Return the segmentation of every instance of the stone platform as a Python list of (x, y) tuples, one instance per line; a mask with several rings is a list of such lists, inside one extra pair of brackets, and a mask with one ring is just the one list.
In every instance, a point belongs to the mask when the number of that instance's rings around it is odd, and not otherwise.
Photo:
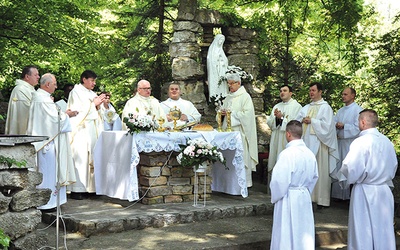
[[(253, 187), (249, 189), (249, 197), (234, 196), (212, 192), (212, 200), (206, 202), (206, 207), (194, 207), (191, 202), (147, 205), (113, 199), (102, 196), (94, 196), (84, 200), (75, 200), (69, 199), (68, 203), (61, 207), (62, 215), (61, 217), (65, 223), (66, 232), (62, 227), (59, 232), (59, 243), (61, 249), (65, 249), (65, 245), (70, 249), (269, 249), (272, 226), (273, 205), (271, 204), (266, 185), (256, 183)], [(323, 246), (344, 247), (347, 239), (348, 202), (332, 202), (332, 207), (315, 211), (316, 241), (317, 249), (329, 249)], [(48, 235), (49, 246), (55, 247), (56, 235), (56, 229), (51, 225), (43, 231)], [(43, 227), (55, 221), (56, 213), (44, 213), (42, 217)]]

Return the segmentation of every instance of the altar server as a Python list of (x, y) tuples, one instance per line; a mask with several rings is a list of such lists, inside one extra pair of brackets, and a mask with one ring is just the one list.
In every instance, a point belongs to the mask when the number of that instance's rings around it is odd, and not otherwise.
[(285, 135), (288, 142), (285, 149), (279, 154), (277, 162), (273, 169), (270, 185), (271, 193), (271, 201), (274, 205), (273, 225), (270, 249), (274, 250), (301, 249), (307, 250), (315, 248), (315, 243), (314, 220), (312, 207), (311, 194), (318, 178), (318, 169), (316, 159), (313, 153), (305, 144), (301, 138), (302, 134), (302, 126), (299, 121), (293, 120), (286, 125), (286, 131)]
[(361, 111), (358, 118), (359, 122), (360, 133), (359, 137), (354, 140), (340, 170), (347, 179), (347, 183), (353, 185), (350, 201), (348, 231), (348, 249), (356, 249), (371, 250), (376, 249), (395, 250), (396, 246), (393, 222), (394, 218), (394, 200), (391, 188), (393, 184), (392, 180), (395, 176), (398, 164), (394, 147), (391, 141), (377, 130), (378, 116), (374, 110), (368, 109)]
[[(51, 95), (57, 87), (56, 79), (54, 75), (48, 73), (43, 75), (40, 81), (40, 88), (32, 94), (32, 102), (30, 107), (27, 134), (37, 136), (49, 136), (48, 140), (33, 143), (37, 152), (38, 169), (43, 175), (43, 182), (36, 188), (47, 188), (52, 190), (51, 196), (47, 204), (37, 208), (42, 209), (51, 209), (57, 207), (57, 195), (60, 195), (60, 205), (66, 203), (66, 186), (75, 182), (76, 180), (71, 148), (69, 143), (68, 134), (71, 130), (69, 119), (78, 113), (75, 111), (67, 110), (65, 113), (59, 109), (53, 101)], [(57, 182), (59, 182), (61, 188), (57, 191)]]
[(111, 102), (110, 97), (111, 99), (111, 94), (108, 92), (102, 92), (102, 94), (105, 94), (105, 98), (103, 102), (100, 106), (100, 111), (103, 117), (104, 123), (104, 131), (118, 131), (122, 130), (122, 122), (119, 116)]

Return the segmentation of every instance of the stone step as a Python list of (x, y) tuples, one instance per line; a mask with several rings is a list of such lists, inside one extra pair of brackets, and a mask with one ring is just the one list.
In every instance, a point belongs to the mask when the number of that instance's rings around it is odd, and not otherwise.
[[(151, 227), (158, 228), (176, 224), (182, 224), (212, 220), (263, 215), (272, 215), (273, 209), (273, 205), (265, 199), (260, 199), (255, 195), (251, 198), (243, 198), (238, 196), (232, 196), (216, 193), (209, 201), (205, 201), (207, 206), (203, 207), (203, 201), (199, 202), (197, 207), (194, 207), (192, 202), (145, 205), (140, 203), (132, 203), (111, 198), (104, 196), (93, 196), (88, 199), (80, 200), (69, 199), (67, 204), (61, 206), (61, 216), (66, 226), (66, 230), (70, 232), (78, 232), (87, 237), (104, 233), (115, 233), (128, 230), (141, 229)], [(51, 224), (56, 218), (56, 212), (42, 213), (42, 223)], [(255, 202), (248, 202), (251, 199)]]
[[(60, 234), (68, 238), (67, 245), (78, 245), (81, 250), (85, 244), (101, 246), (101, 249), (107, 249), (107, 242), (111, 241), (122, 249), (126, 248), (128, 243), (132, 244), (131, 249), (135, 249), (136, 243), (131, 243), (131, 238), (138, 239), (145, 239), (149, 238), (149, 242), (140, 240), (142, 249), (154, 249), (148, 246), (157, 241), (157, 249), (201, 249), (228, 249), (266, 249), (270, 242), (272, 223), (273, 206), (270, 202), (270, 196), (266, 194), (266, 186), (262, 185), (258, 188), (249, 189), (249, 197), (245, 198), (218, 193), (213, 193), (211, 200), (207, 201), (205, 207), (193, 207), (192, 203), (144, 205), (140, 203), (132, 203), (102, 196), (94, 196), (84, 200), (69, 200), (67, 204), (61, 206), (62, 227), (69, 232)], [(316, 242), (317, 247), (328, 246), (336, 244), (342, 245), (346, 243), (347, 233), (348, 203), (342, 202), (333, 202), (330, 208), (315, 210)], [(52, 213), (43, 213), (43, 223), (50, 224), (56, 219), (56, 212)], [(50, 226), (48, 236), (54, 234), (55, 228)], [(185, 242), (184, 247), (181, 242)]]

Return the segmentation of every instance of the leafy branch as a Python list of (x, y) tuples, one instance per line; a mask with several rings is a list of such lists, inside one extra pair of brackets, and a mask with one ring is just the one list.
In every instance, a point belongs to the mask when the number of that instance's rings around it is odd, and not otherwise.
[(13, 164), (19, 167), (25, 167), (27, 163), (26, 160), (18, 161), (13, 158), (8, 157), (0, 155), (0, 164), (4, 164), (8, 166), (10, 168), (11, 168)]

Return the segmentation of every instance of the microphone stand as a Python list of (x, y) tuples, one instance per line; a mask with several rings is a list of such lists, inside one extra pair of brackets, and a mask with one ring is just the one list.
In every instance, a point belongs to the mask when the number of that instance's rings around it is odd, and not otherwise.
[[(57, 205), (56, 214), (56, 249), (58, 250), (59, 248), (59, 227), (60, 207), (60, 188), (61, 190), (59, 178), (60, 180), (60, 138), (58, 138), (57, 145), (57, 166), (56, 170), (57, 176), (56, 175), (57, 181), (57, 183), (56, 188), (57, 192), (56, 207)], [(58, 134), (62, 133), (61, 132), (61, 109), (59, 105), (55, 104), (57, 108), (58, 114)]]

